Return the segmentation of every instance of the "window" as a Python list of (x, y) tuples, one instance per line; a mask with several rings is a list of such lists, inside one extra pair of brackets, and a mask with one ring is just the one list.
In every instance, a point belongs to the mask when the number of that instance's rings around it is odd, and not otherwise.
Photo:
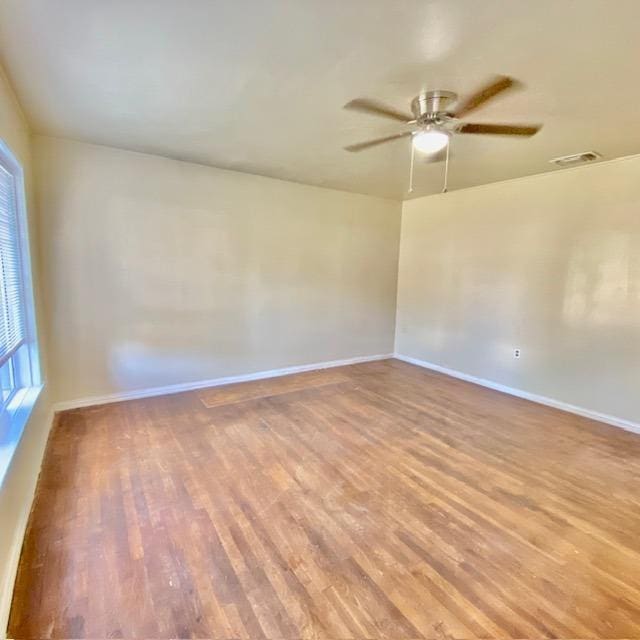
[(0, 472), (2, 472), (2, 461), (6, 462), (19, 438), (34, 401), (40, 388), (40, 375), (33, 303), (22, 168), (6, 145), (0, 141)]

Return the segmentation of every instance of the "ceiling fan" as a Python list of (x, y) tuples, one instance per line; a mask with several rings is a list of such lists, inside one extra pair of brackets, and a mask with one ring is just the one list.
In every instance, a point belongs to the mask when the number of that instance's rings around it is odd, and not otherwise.
[(364, 99), (356, 99), (346, 104), (343, 108), (393, 119), (411, 127), (411, 129), (392, 135), (347, 146), (346, 151), (357, 152), (398, 139), (411, 137), (413, 149), (428, 154), (434, 154), (446, 148), (453, 135), (467, 134), (493, 135), (531, 137), (540, 130), (542, 125), (471, 123), (460, 120), (500, 94), (510, 90), (522, 88), (522, 84), (516, 80), (507, 76), (497, 76), (480, 89), (459, 103), (453, 111), (447, 108), (459, 98), (455, 92), (440, 90), (424, 92), (414, 98), (411, 104), (412, 116), (374, 100)]

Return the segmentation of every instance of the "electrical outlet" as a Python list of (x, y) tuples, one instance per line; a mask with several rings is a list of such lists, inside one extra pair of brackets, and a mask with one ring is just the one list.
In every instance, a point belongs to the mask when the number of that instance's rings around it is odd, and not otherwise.
[(513, 352), (513, 357), (516, 358), (516, 359), (521, 357), (521, 351), (519, 348), (515, 348)]

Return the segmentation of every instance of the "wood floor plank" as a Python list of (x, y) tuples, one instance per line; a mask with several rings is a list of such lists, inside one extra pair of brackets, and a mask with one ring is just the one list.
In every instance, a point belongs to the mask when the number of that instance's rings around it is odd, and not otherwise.
[(640, 437), (615, 428), (390, 360), (60, 413), (50, 437), (21, 558), (10, 618), (10, 638), (162, 638), (379, 639), (640, 637)]
[(225, 385), (204, 390), (200, 394), (201, 400), (205, 407), (209, 408), (263, 398), (286, 394), (296, 391), (331, 385), (346, 383), (351, 380), (336, 369), (327, 369), (296, 374), (274, 378)]

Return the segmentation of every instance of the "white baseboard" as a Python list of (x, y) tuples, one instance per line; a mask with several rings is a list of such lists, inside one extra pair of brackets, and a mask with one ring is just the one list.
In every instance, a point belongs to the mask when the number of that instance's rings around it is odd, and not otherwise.
[(157, 396), (171, 394), (234, 383), (251, 381), (276, 377), (298, 373), (329, 368), (394, 358), (393, 353), (368, 356), (362, 356), (345, 359), (293, 366), (277, 369), (186, 383), (157, 387), (98, 396), (94, 396), (65, 401), (54, 404), (54, 412), (78, 408)]
[[(33, 476), (30, 498), (23, 506), (23, 510), (13, 534), (13, 538), (6, 566), (2, 568), (2, 583), (0, 587), (0, 638), (5, 638), (10, 612), (14, 588), (21, 552), (31, 510), (43, 459), (42, 456), (37, 465), (37, 471)], [(47, 437), (54, 420), (54, 412), (50, 411), (46, 418), (47, 430)]]
[(514, 396), (528, 400), (608, 424), (636, 433), (640, 434), (640, 424), (566, 403), (558, 400), (517, 389), (455, 370), (412, 357), (396, 353), (393, 357), (399, 360), (482, 386)]

